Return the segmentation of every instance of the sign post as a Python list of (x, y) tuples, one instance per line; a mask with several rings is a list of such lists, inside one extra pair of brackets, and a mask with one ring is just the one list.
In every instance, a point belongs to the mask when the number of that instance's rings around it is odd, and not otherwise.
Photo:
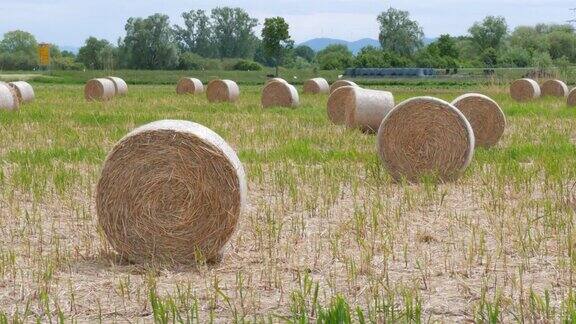
[(39, 59), (41, 67), (45, 68), (49, 70), (50, 64), (50, 44), (44, 43), (40, 43), (38, 49)]

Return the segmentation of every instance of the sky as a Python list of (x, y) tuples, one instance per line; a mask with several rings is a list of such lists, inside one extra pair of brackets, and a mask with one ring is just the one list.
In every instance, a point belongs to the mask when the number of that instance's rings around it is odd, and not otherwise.
[[(53, 43), (62, 46), (81, 46), (89, 36), (107, 39), (115, 43), (118, 38), (123, 36), (125, 22), (130, 17), (145, 17), (154, 13), (163, 13), (169, 15), (173, 24), (182, 24), (181, 13), (194, 9), (202, 9), (209, 10), (218, 6), (242, 7), (262, 23), (265, 17), (283, 16), (289, 22), (292, 38), (298, 43), (314, 38), (325, 37), (342, 39), (351, 41), (363, 38), (378, 38), (377, 14), (391, 7), (406, 10), (421, 24), (427, 37), (436, 37), (442, 34), (464, 35), (475, 21), (481, 21), (486, 15), (497, 15), (505, 17), (511, 29), (520, 25), (533, 25), (537, 23), (564, 23), (570, 19), (576, 18), (576, 13), (569, 10), (576, 7), (576, 0), (393, 0), (389, 1), (377, 0), (208, 0), (66, 0), (0, 0), (0, 35), (11, 30), (20, 29), (33, 33), (39, 42)], [(261, 26), (257, 30), (259, 36)]]

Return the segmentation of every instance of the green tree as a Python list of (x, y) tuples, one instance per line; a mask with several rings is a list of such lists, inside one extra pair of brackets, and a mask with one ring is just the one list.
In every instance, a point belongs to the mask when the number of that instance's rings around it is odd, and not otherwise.
[(209, 18), (204, 10), (192, 10), (181, 15), (184, 20), (184, 27), (174, 26), (176, 38), (182, 50), (198, 54), (204, 57), (214, 57), (214, 45), (212, 41), (212, 26)]
[(211, 14), (213, 31), (213, 38), (217, 49), (218, 55), (221, 59), (226, 58), (249, 58), (253, 57), (256, 47), (256, 42), (257, 38), (254, 33), (253, 29), (258, 25), (258, 20), (253, 18), (244, 10), (240, 8), (220, 7), (212, 10)]
[(269, 18), (265, 19), (264, 27), (262, 31), (262, 43), (265, 55), (275, 59), (276, 75), (277, 77), (279, 73), (279, 66), (282, 62), (283, 58), (288, 54), (289, 50), (293, 48), (294, 43), (290, 38), (288, 23), (281, 17), (277, 17), (273, 18)]
[(126, 31), (126, 36), (123, 41), (124, 52), (122, 51), (123, 55), (127, 55), (127, 63), (130, 68), (143, 69), (171, 69), (177, 67), (179, 62), (179, 55), (174, 32), (170, 25), (168, 16), (161, 14), (155, 14), (145, 18), (129, 18), (125, 27)]
[(297, 57), (303, 58), (304, 59), (309, 63), (313, 62), (314, 58), (316, 54), (314, 50), (310, 47), (305, 45), (299, 45), (301, 46), (297, 46), (294, 50), (294, 55)]
[(565, 57), (574, 63), (576, 60), (576, 35), (572, 32), (557, 30), (550, 33), (547, 38), (549, 46), (548, 52), (549, 52), (551, 58), (555, 60)]
[(485, 50), (489, 48), (496, 50), (498, 50), (507, 34), (508, 28), (505, 18), (501, 17), (487, 16), (482, 23), (476, 22), (469, 30), (473, 41), (476, 45), (478, 49)]
[(549, 46), (547, 37), (542, 33), (538, 31), (535, 27), (525, 26), (518, 26), (512, 33), (510, 37), (510, 43), (512, 47), (520, 48), (528, 51), (530, 55), (536, 52), (541, 52), (548, 51)]
[(320, 51), (317, 54), (316, 59), (321, 69), (326, 70), (333, 70), (344, 69), (349, 67), (353, 65), (354, 58), (352, 52), (344, 45), (331, 45)]
[(391, 7), (390, 9), (380, 14), (377, 19), (380, 25), (379, 41), (383, 50), (399, 54), (399, 55), (410, 56), (414, 54), (417, 50), (423, 46), (423, 41), (424, 33), (417, 21), (410, 19), (409, 12), (399, 10)]
[(16, 30), (5, 33), (3, 38), (0, 42), (0, 68), (5, 69), (27, 70), (35, 68), (39, 63), (37, 51), (38, 47), (37, 41), (33, 35), (27, 32), (19, 30)]
[(102, 39), (98, 39), (94, 37), (89, 37), (85, 42), (84, 46), (79, 49), (79, 52), (77, 57), (77, 61), (81, 63), (86, 67), (90, 69), (94, 69), (99, 70), (107, 68), (111, 68), (109, 62), (107, 61), (108, 57), (102, 56), (115, 51), (111, 43), (106, 40)]
[(448, 57), (454, 59), (459, 59), (460, 54), (458, 49), (456, 45), (456, 40), (447, 34), (442, 34), (439, 38), (435, 43), (438, 49), (440, 57)]

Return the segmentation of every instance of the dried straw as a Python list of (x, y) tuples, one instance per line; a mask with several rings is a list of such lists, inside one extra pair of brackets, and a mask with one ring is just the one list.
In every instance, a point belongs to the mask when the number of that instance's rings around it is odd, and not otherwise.
[(195, 78), (190, 78), (186, 77), (181, 79), (180, 79), (177, 85), (176, 90), (177, 94), (181, 95), (186, 94), (196, 94), (203, 93), (204, 91), (204, 87), (202, 83), (199, 79)]
[(576, 88), (575, 88), (571, 90), (567, 99), (567, 102), (568, 106), (572, 107), (576, 107)]
[(85, 86), (84, 92), (86, 100), (91, 101), (97, 100), (100, 101), (106, 101), (112, 99), (115, 95), (116, 90), (114, 82), (109, 79), (102, 78), (95, 79), (89, 80)]
[(164, 120), (151, 123), (135, 129), (116, 144), (106, 159), (96, 191), (96, 204), (99, 223), (108, 240), (119, 255), (132, 261), (187, 264), (202, 260), (216, 260), (235, 231), (239, 217), (246, 204), (247, 190), (246, 179), (242, 164), (233, 150), (220, 136), (204, 126), (186, 121)]
[(357, 87), (359, 86), (355, 83), (351, 81), (345, 80), (336, 80), (330, 87), (330, 93), (332, 93), (338, 89), (338, 88), (346, 86), (352, 86)]
[(19, 102), (18, 97), (14, 89), (8, 84), (4, 82), (0, 82), (0, 109), (11, 110), (19, 110)]
[(262, 94), (261, 103), (264, 108), (273, 107), (289, 107), (294, 108), (299, 105), (299, 96), (297, 91), (295, 87), (285, 82), (278, 81), (274, 81), (267, 84), (263, 89)]
[(461, 96), (455, 99), (452, 103), (455, 107), (459, 109), (469, 122), (474, 132), (476, 146), (489, 147), (496, 145), (504, 133), (506, 126), (506, 119), (504, 113), (496, 101), (486, 96), (481, 94), (470, 93)]
[(207, 97), (209, 102), (236, 102), (238, 99), (240, 94), (240, 90), (238, 86), (234, 81), (228, 80), (213, 80), (208, 84), (207, 89)]
[(17, 81), (15, 82), (10, 82), (9, 84), (15, 92), (16, 92), (19, 103), (28, 103), (34, 101), (35, 97), (35, 94), (33, 88), (28, 82), (22, 81)]
[(309, 80), (304, 83), (303, 92), (309, 94), (315, 94), (330, 93), (330, 86), (326, 79), (322, 78), (315, 78)]
[(271, 78), (266, 81), (265, 84), (266, 85), (272, 82), (276, 81), (281, 82), (288, 83), (285, 79), (277, 77), (278, 78)]
[(520, 79), (513, 82), (510, 89), (510, 92), (513, 99), (520, 102), (524, 102), (539, 98), (541, 95), (541, 90), (539, 84), (535, 81), (531, 79)]
[(547, 96), (562, 97), (567, 98), (570, 92), (568, 86), (563, 81), (557, 80), (548, 80), (542, 84), (541, 87), (541, 92), (542, 96)]
[(111, 76), (106, 78), (112, 81), (113, 81), (115, 89), (115, 95), (118, 96), (123, 96), (127, 95), (128, 91), (128, 87), (126, 83), (123, 79), (116, 77)]
[(458, 109), (443, 100), (429, 97), (420, 97), (407, 100), (396, 106), (386, 117), (381, 124), (378, 134), (378, 148), (381, 160), (394, 179), (399, 180), (405, 179), (410, 182), (420, 182), (424, 176), (434, 176), (443, 181), (449, 181), (456, 180), (471, 162), (474, 150), (474, 133), (468, 121)]

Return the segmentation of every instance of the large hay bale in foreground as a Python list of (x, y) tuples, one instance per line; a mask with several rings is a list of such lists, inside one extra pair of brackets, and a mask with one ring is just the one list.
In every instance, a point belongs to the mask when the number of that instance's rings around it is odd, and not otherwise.
[(19, 101), (16, 93), (14, 89), (8, 84), (4, 82), (0, 82), (0, 109), (11, 110), (18, 110), (19, 106)]
[(309, 94), (314, 94), (329, 93), (330, 91), (330, 86), (326, 79), (322, 78), (316, 78), (308, 80), (304, 83), (303, 92)]
[(471, 93), (460, 96), (451, 103), (461, 111), (470, 123), (475, 135), (475, 146), (491, 147), (497, 144), (504, 132), (506, 127), (506, 119), (504, 113), (496, 101), (482, 94)]
[(229, 80), (213, 80), (208, 84), (206, 93), (209, 102), (236, 102), (238, 99), (240, 94), (240, 90), (236, 82)]
[(563, 81), (559, 80), (546, 80), (541, 86), (541, 95), (543, 96), (566, 97), (568, 96), (570, 91), (569, 90), (568, 86)]
[(135, 129), (117, 143), (107, 157), (97, 186), (96, 205), (99, 223), (111, 245), (119, 255), (135, 262), (188, 263), (204, 260), (216, 260), (235, 231), (240, 215), (246, 204), (247, 190), (246, 178), (242, 165), (233, 149), (217, 134), (204, 126), (186, 121), (164, 120), (151, 123)]
[(184, 94), (196, 94), (203, 93), (204, 91), (204, 87), (202, 83), (199, 79), (195, 78), (190, 78), (186, 77), (181, 79), (180, 79), (177, 85), (176, 90), (177, 94), (181, 95)]
[(405, 179), (410, 182), (419, 182), (424, 176), (433, 176), (442, 181), (449, 181), (456, 180), (471, 162), (475, 146), (474, 133), (469, 123), (462, 113), (452, 105), (442, 100), (429, 97), (420, 97), (407, 100), (399, 104), (386, 116), (381, 125), (377, 136), (379, 154), (382, 162), (393, 178), (397, 180)]
[(354, 82), (346, 80), (336, 80), (330, 87), (330, 93), (332, 93), (338, 89), (338, 88), (346, 86), (351, 86), (358, 87), (358, 85)]
[(386, 91), (370, 90), (352, 86), (347, 86), (339, 88), (330, 95), (327, 106), (328, 117), (334, 124), (344, 124), (349, 128), (354, 128), (359, 129), (365, 132), (376, 132), (385, 116), (393, 109), (395, 105), (392, 93)]
[(115, 91), (115, 95), (118, 96), (123, 96), (127, 95), (128, 91), (128, 86), (124, 80), (118, 77), (111, 76), (106, 78), (110, 80), (114, 83)]
[(281, 82), (288, 83), (285, 79), (277, 77), (273, 78), (271, 78), (266, 81), (265, 84), (266, 85), (267, 85), (272, 82), (276, 81)]
[(264, 108), (273, 107), (297, 107), (299, 104), (299, 96), (297, 91), (295, 87), (285, 82), (278, 81), (274, 81), (267, 84), (264, 88), (262, 94), (261, 103)]
[(28, 103), (34, 101), (35, 97), (35, 94), (33, 88), (28, 82), (22, 81), (17, 81), (13, 82), (8, 83), (16, 93), (19, 103)]
[(105, 78), (96, 78), (88, 81), (84, 88), (85, 99), (89, 101), (106, 101), (111, 99), (115, 96), (116, 90), (114, 82), (112, 80)]
[(575, 107), (576, 105), (576, 88), (575, 88), (571, 90), (567, 99), (567, 103), (569, 107)]
[(513, 99), (520, 102), (525, 102), (533, 100), (539, 98), (541, 95), (541, 90), (539, 84), (535, 81), (531, 79), (520, 79), (513, 82), (510, 88), (510, 92)]

